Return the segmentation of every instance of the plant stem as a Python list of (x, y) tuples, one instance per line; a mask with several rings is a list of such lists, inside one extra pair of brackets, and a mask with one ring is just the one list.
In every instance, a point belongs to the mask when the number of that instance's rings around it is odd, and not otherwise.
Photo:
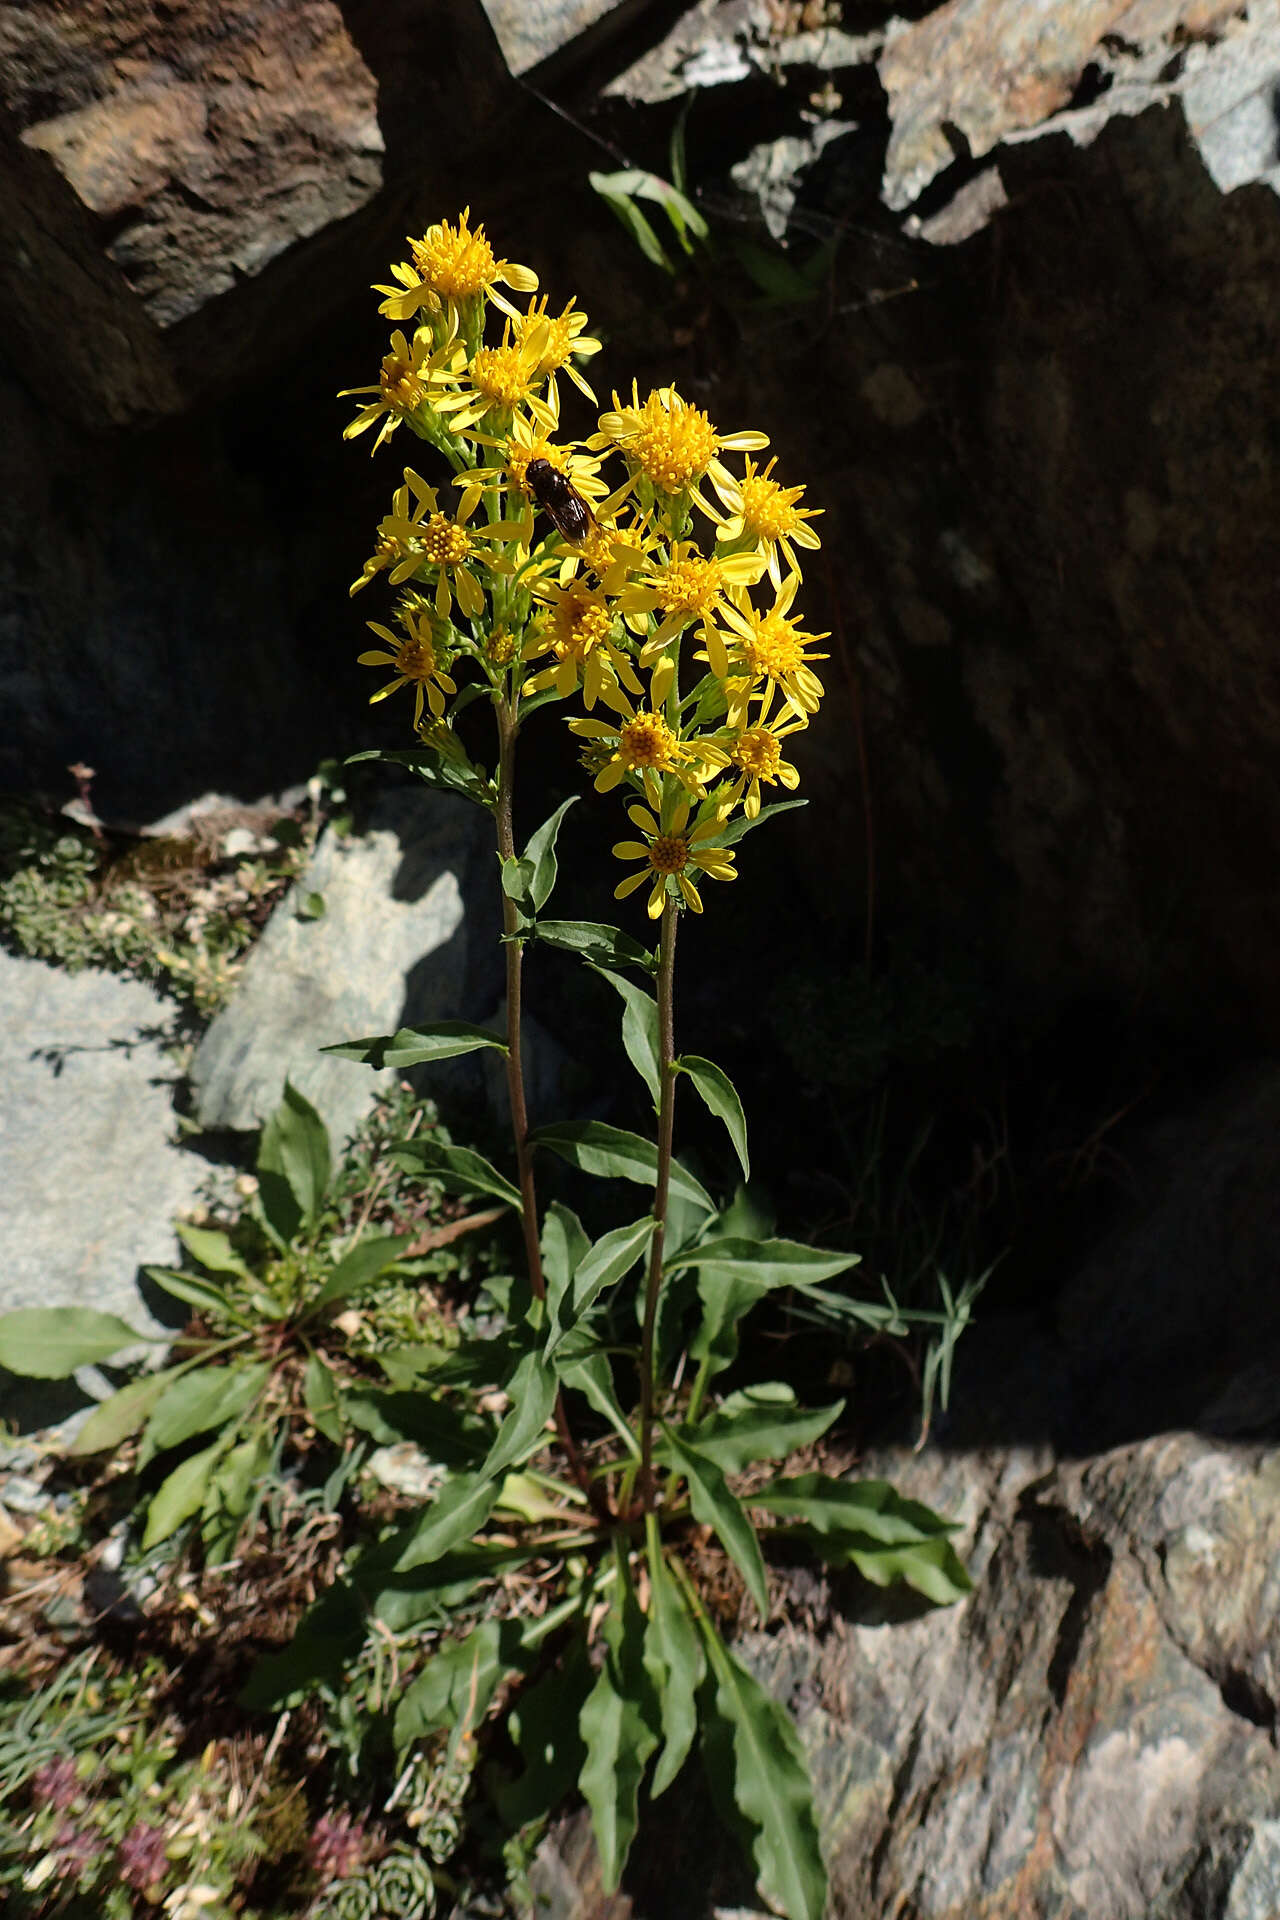
[[(506, 969), (507, 1041), (506, 1074), (521, 1197), (521, 1219), (530, 1284), (534, 1298), (544, 1299), (547, 1293), (540, 1252), (537, 1208), (524, 1081), (521, 1034), (523, 940), (516, 937), (520, 925), (517, 905), (503, 890), (502, 904)], [(502, 860), (514, 858), (513, 798), (515, 751), (518, 723), (515, 702), (500, 697), (495, 702), (499, 740), (499, 766), (496, 830), (498, 852)], [(610, 1519), (607, 1491), (592, 1477), (571, 1433), (562, 1389), (556, 1389), (555, 1426), (575, 1480), (602, 1524)]]
[[(503, 891), (502, 900), (506, 978), (507, 1030), (506, 1075), (518, 1170), (525, 1252), (532, 1292), (537, 1299), (545, 1298), (546, 1288), (541, 1263), (536, 1202), (524, 1082), (521, 1035), (523, 941), (517, 938), (520, 916), (515, 902)], [(513, 803), (515, 746), (518, 728), (514, 707), (503, 698), (495, 703), (499, 736), (499, 772), (496, 817), (497, 849), (502, 861), (514, 858)]]
[(657, 1175), (654, 1206), (655, 1228), (650, 1245), (650, 1260), (646, 1287), (640, 1371), (640, 1433), (641, 1457), (638, 1480), (643, 1510), (647, 1515), (653, 1508), (652, 1437), (654, 1402), (654, 1353), (656, 1325), (661, 1286), (673, 1140), (676, 1069), (674, 1063), (674, 966), (678, 911), (675, 900), (666, 898), (662, 920), (658, 980), (658, 1009), (660, 1094)]

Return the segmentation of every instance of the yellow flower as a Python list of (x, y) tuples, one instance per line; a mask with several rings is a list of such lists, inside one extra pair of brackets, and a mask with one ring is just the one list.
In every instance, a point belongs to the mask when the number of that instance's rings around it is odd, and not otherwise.
[(774, 588), (781, 587), (780, 554), (793, 574), (801, 571), (794, 548), (798, 546), (817, 551), (821, 544), (818, 535), (807, 523), (824, 510), (797, 506), (805, 490), (803, 486), (785, 488), (770, 477), (777, 460), (771, 459), (760, 473), (747, 455), (744, 476), (740, 482), (729, 475), (713, 475), (713, 485), (729, 515), (721, 527), (719, 538), (727, 543), (747, 538), (765, 554)]
[(406, 320), (422, 306), (436, 315), (448, 306), (460, 308), (484, 295), (515, 319), (518, 311), (495, 288), (500, 282), (525, 295), (537, 292), (537, 275), (522, 265), (497, 259), (482, 226), (470, 229), (468, 207), (454, 226), (445, 221), (434, 224), (420, 240), (408, 239), (414, 267), (401, 264), (391, 269), (400, 286), (375, 288), (388, 296), (378, 310), (392, 320)]
[(465, 525), (479, 501), (481, 489), (475, 485), (464, 490), (453, 519), (439, 509), (438, 492), (408, 467), (403, 477), (416, 505), (406, 514), (401, 490), (395, 496), (400, 507), (380, 523), (379, 538), (396, 545), (403, 555), (390, 570), (390, 583), (396, 586), (420, 574), (427, 566), (437, 570), (435, 609), (442, 621), (448, 619), (452, 605), (451, 587), (464, 614), (476, 619), (484, 609), (484, 594), (470, 564), (478, 554), (477, 543)]
[(498, 425), (504, 425), (522, 405), (547, 432), (555, 430), (557, 417), (535, 391), (544, 378), (540, 368), (540, 338), (536, 331), (519, 343), (512, 341), (507, 321), (500, 346), (477, 348), (466, 370), (466, 381), (454, 392), (443, 396), (436, 404), (455, 434), (468, 433), (475, 425), (492, 417)]
[(547, 299), (545, 295), (541, 300), (531, 301), (527, 312), (518, 318), (514, 331), (514, 339), (520, 345), (535, 334), (540, 342), (539, 372), (549, 380), (549, 398), (558, 409), (558, 397), (554, 375), (562, 369), (594, 405), (595, 396), (591, 388), (573, 364), (575, 358), (586, 359), (602, 350), (601, 341), (584, 333), (589, 321), (587, 315), (576, 307), (572, 297), (557, 318), (547, 314)]
[(736, 879), (733, 851), (703, 844), (723, 830), (724, 816), (717, 811), (689, 830), (690, 802), (682, 797), (673, 810), (669, 827), (664, 829), (650, 810), (638, 804), (628, 807), (628, 816), (645, 836), (643, 841), (622, 840), (611, 849), (622, 860), (643, 860), (646, 865), (617, 885), (614, 898), (623, 899), (648, 881), (652, 883), (646, 911), (652, 920), (661, 917), (670, 879), (674, 879), (683, 899), (694, 912), (702, 913), (702, 900), (690, 873), (701, 873), (712, 879), (726, 881)]
[(803, 720), (818, 709), (824, 690), (809, 663), (829, 656), (807, 652), (807, 648), (827, 634), (805, 634), (787, 615), (799, 583), (799, 575), (791, 574), (776, 594), (773, 607), (762, 613), (753, 606), (745, 594), (725, 604), (724, 616), (731, 627), (729, 669), (737, 681), (730, 702), (731, 723), (737, 725), (748, 701), (761, 681), (770, 683), (763, 699), (770, 700), (773, 686), (781, 693), (786, 707)]
[(552, 685), (562, 697), (570, 696), (581, 683), (585, 706), (590, 710), (606, 686), (616, 680), (636, 694), (642, 690), (629, 661), (613, 640), (613, 613), (602, 592), (574, 579), (566, 588), (544, 585), (537, 590), (549, 609), (548, 626), (538, 639), (539, 650), (552, 652), (555, 664), (542, 670), (525, 683), (525, 691), (530, 694)]
[[(660, 794), (657, 777), (671, 772), (699, 799), (706, 797), (699, 777), (700, 757), (698, 750), (684, 743), (662, 710), (674, 676), (674, 664), (669, 658), (661, 660), (652, 674), (647, 708), (637, 708), (617, 684), (605, 684), (600, 697), (620, 716), (615, 722), (574, 717), (567, 724), (576, 735), (608, 746), (608, 757), (601, 760), (593, 780), (597, 792), (614, 790), (626, 775), (640, 775), (652, 804), (658, 805)], [(716, 764), (725, 765), (726, 756), (718, 755)]]
[(414, 417), (432, 398), (431, 387), (455, 376), (466, 357), (454, 334), (449, 336), (442, 346), (433, 350), (429, 336), (419, 330), (410, 346), (403, 333), (397, 330), (391, 335), (391, 352), (383, 358), (379, 384), (342, 391), (338, 397), (352, 397), (375, 393), (379, 397), (364, 407), (343, 431), (344, 440), (356, 437), (382, 416), (386, 415), (373, 447), (374, 453), (392, 435), (403, 419)]
[(642, 405), (633, 381), (633, 405), (623, 406), (615, 391), (613, 410), (599, 415), (599, 431), (586, 442), (593, 450), (616, 446), (624, 455), (633, 484), (641, 475), (655, 494), (680, 497), (689, 492), (710, 518), (720, 518), (697, 490), (697, 482), (707, 473), (715, 481), (731, 482), (731, 477), (717, 457), (721, 450), (761, 449), (769, 443), (766, 435), (752, 429), (728, 436), (719, 435), (704, 411), (685, 401), (673, 387), (651, 391)]
[(619, 594), (620, 610), (633, 621), (660, 607), (663, 617), (640, 651), (641, 664), (650, 665), (676, 634), (693, 621), (698, 621), (713, 671), (722, 679), (728, 671), (723, 639), (714, 624), (714, 615), (723, 607), (728, 589), (755, 584), (764, 570), (764, 558), (751, 553), (705, 557), (694, 541), (673, 542), (668, 558), (654, 562)]
[(418, 728), (422, 719), (424, 697), (436, 721), (443, 717), (446, 694), (456, 694), (456, 684), (445, 670), (439, 639), (432, 630), (430, 618), (425, 612), (405, 611), (400, 615), (407, 637), (399, 638), (386, 627), (371, 621), (366, 623), (374, 634), (386, 642), (391, 651), (369, 650), (359, 656), (360, 664), (393, 666), (396, 676), (371, 696), (371, 704), (387, 697), (406, 684), (413, 684), (415, 691), (414, 725)]
[(789, 715), (785, 705), (773, 720), (767, 719), (767, 703), (754, 725), (725, 730), (712, 738), (726, 753), (728, 763), (739, 771), (725, 798), (726, 806), (736, 806), (741, 799), (744, 813), (750, 820), (758, 817), (761, 807), (760, 784), (780, 784), (792, 792), (800, 782), (797, 769), (783, 757), (782, 739), (808, 725), (804, 718)]

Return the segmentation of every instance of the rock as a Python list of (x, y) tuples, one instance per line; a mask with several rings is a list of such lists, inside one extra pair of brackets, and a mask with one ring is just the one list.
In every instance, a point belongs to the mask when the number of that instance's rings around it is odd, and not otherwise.
[[(190, 1069), (200, 1123), (211, 1130), (258, 1128), (277, 1106), (287, 1076), (322, 1113), (336, 1147), (352, 1132), (377, 1093), (396, 1076), (318, 1052), (326, 1044), (392, 1032), (402, 1025), (466, 1016), (481, 983), (494, 967), (465, 916), (479, 862), (487, 875), (490, 858), (487, 816), (467, 802), (423, 791), (394, 791), (378, 801), (367, 834), (347, 841), (327, 830), (309, 866), (277, 907), (246, 965), (233, 1002), (214, 1019)], [(309, 910), (313, 894), (324, 903), (318, 917)]]
[(615, 27), (639, 10), (635, 0), (482, 0), (508, 67), (516, 75), (524, 75), (557, 55), (581, 35), (608, 22)]
[[(118, 1315), (144, 1331), (158, 1329), (137, 1289), (138, 1269), (146, 1264), (173, 1265), (180, 1253), (173, 1217), (194, 1201), (207, 1168), (176, 1145), (171, 1089), (181, 1076), (166, 1047), (173, 1020), (172, 1006), (143, 983), (92, 970), (72, 974), (0, 951), (0, 1193), (0, 1313), (38, 1306), (83, 1306)], [(0, 1374), (0, 1413), (46, 1426), (80, 1396), (60, 1382), (19, 1382)]]

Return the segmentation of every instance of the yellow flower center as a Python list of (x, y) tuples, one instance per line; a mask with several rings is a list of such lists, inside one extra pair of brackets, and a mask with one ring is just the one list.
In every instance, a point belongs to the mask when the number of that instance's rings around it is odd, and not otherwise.
[(584, 590), (571, 586), (555, 605), (552, 618), (554, 651), (559, 659), (573, 658), (581, 664), (593, 650), (607, 640), (612, 627), (612, 617), (607, 607), (593, 598)]
[(664, 717), (656, 713), (641, 713), (621, 725), (618, 752), (628, 770), (647, 768), (665, 770), (671, 767), (682, 757), (676, 737)]
[(674, 395), (669, 409), (658, 392), (653, 392), (634, 416), (635, 426), (625, 439), (625, 452), (660, 492), (679, 492), (703, 474), (717, 450), (717, 436), (706, 414)]
[(730, 758), (733, 764), (750, 777), (774, 783), (782, 757), (782, 750), (779, 740), (766, 728), (752, 728), (745, 731), (730, 751)]
[(427, 387), (413, 368), (412, 362), (395, 353), (389, 353), (383, 360), (380, 375), (381, 390), (386, 401), (398, 411), (413, 412), (426, 397)]
[(496, 280), (500, 269), (482, 226), (471, 232), (465, 212), (455, 228), (446, 221), (432, 227), (422, 239), (410, 243), (415, 264), (424, 281), (447, 298), (457, 300), (479, 294)]
[(564, 472), (563, 457), (559, 450), (543, 439), (539, 439), (528, 445), (519, 444), (513, 441), (508, 442), (506, 472), (512, 483), (527, 492), (527, 471), (531, 462), (536, 459), (545, 459), (559, 472)]
[(514, 651), (514, 641), (509, 629), (504, 626), (495, 627), (489, 637), (486, 649), (487, 657), (493, 665), (504, 666), (510, 662)]
[(689, 862), (689, 846), (686, 836), (674, 834), (660, 834), (650, 843), (648, 856), (650, 864), (654, 871), (663, 875), (679, 874)]
[(716, 560), (694, 556), (674, 562), (662, 571), (655, 584), (660, 603), (666, 612), (677, 612), (695, 617), (708, 615), (714, 608), (723, 590), (724, 583), (723, 570)]
[(752, 638), (741, 642), (739, 650), (745, 662), (755, 674), (778, 680), (793, 672), (804, 663), (803, 638), (790, 621), (780, 614), (770, 612), (760, 620)]
[(472, 360), (470, 370), (472, 382), (476, 390), (503, 407), (513, 407), (528, 392), (528, 370), (518, 347), (479, 348)]
[(804, 520), (793, 504), (802, 489), (785, 489), (772, 480), (756, 475), (750, 475), (741, 482), (743, 520), (747, 529), (759, 538), (774, 541), (794, 534), (804, 526)]
[(465, 560), (472, 550), (472, 542), (467, 532), (440, 512), (435, 512), (421, 529), (420, 542), (424, 556), (431, 563), (445, 566), (456, 565)]
[(395, 664), (397, 672), (412, 681), (427, 681), (433, 678), (437, 670), (437, 665), (434, 647), (428, 639), (414, 637), (401, 642), (397, 649)]

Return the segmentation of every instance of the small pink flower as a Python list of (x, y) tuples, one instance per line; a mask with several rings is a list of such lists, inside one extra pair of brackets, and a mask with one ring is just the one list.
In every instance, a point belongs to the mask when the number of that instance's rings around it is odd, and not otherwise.
[(30, 1787), (32, 1798), (36, 1805), (52, 1807), (60, 1811), (68, 1810), (80, 1796), (81, 1789), (74, 1761), (68, 1757), (44, 1764), (31, 1776)]
[(324, 1881), (348, 1878), (362, 1862), (366, 1833), (361, 1822), (352, 1820), (346, 1812), (322, 1815), (312, 1830), (309, 1847), (311, 1864)]
[(163, 1879), (168, 1867), (165, 1837), (162, 1831), (144, 1822), (137, 1822), (120, 1843), (118, 1861), (121, 1880), (139, 1892), (146, 1892)]

